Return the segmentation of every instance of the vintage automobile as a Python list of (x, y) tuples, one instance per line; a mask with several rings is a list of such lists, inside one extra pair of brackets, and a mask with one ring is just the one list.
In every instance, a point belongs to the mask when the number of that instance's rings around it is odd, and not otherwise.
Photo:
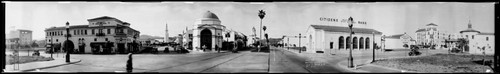
[(55, 51), (52, 49), (52, 45), (48, 44), (46, 45), (46, 49), (45, 53), (53, 53)]
[(419, 49), (410, 49), (412, 50), (408, 53), (410, 57), (411, 56), (416, 56), (421, 54), (422, 53), (417, 50)]

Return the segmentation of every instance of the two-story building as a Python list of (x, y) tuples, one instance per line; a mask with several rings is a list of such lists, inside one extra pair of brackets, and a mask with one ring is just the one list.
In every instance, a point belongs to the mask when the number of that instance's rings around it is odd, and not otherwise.
[[(133, 43), (136, 42), (135, 40), (139, 38), (140, 32), (130, 27), (130, 24), (115, 18), (106, 16), (96, 18), (88, 19), (88, 25), (69, 25), (69, 34), (72, 36), (68, 38), (73, 42), (75, 49), (75, 53), (98, 53), (105, 52), (116, 53), (114, 52), (124, 53), (128, 52), (133, 47)], [(57, 49), (62, 49), (61, 45), (64, 40), (66, 40), (65, 33), (67, 35), (65, 25), (60, 27), (53, 27), (45, 29), (47, 44), (53, 45)], [(112, 49), (103, 49), (109, 47)], [(113, 45), (106, 45), (106, 43), (111, 44)]]

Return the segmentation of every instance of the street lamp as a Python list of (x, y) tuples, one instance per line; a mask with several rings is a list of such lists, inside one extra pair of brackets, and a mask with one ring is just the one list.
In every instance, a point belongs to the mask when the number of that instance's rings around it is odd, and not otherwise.
[[(68, 44), (64, 44), (67, 46), (65, 46), (66, 50), (66, 62), (70, 62), (70, 58), (69, 60), (70, 56), (69, 54), (70, 54), (69, 50), (70, 51), (69, 45)], [(66, 42), (67, 43), (71, 42), (69, 40), (70, 35), (69, 30), (69, 22), (67, 22), (66, 25), (66, 34), (67, 32), (66, 39), (67, 39)]]
[(299, 53), (301, 53), (301, 33), (299, 33)]
[[(259, 10), (258, 16), (260, 17), (261, 21), (260, 20), (260, 24), (261, 30), (262, 28), (262, 19), (263, 19), (265, 15), (265, 11), (261, 10)], [(260, 52), (260, 49), (261, 43), (260, 39), (259, 40), (258, 52)], [(262, 30), (261, 31), (260, 29), (259, 37), (260, 38), (263, 38), (262, 37)]]
[[(373, 52), (373, 56), (372, 63), (375, 62), (375, 48), (372, 48)], [(375, 37), (374, 32), (372, 32), (373, 38), (372, 40), (374, 44), (375, 42), (374, 43), (375, 38), (374, 35)]]
[[(348, 37), (352, 37), (352, 33), (353, 35), (354, 33), (352, 30), (353, 24), (354, 22), (352, 17), (349, 17), (347, 21), (350, 31), (350, 36)], [(349, 59), (348, 57), (349, 63), (348, 67), (351, 68), (353, 68), (354, 67), (353, 62), (352, 52), (353, 48), (351, 47), (350, 47), (349, 54)], [(352, 43), (354, 42), (350, 41), (349, 41), (349, 45), (352, 46)], [(352, 40), (353, 39), (350, 39), (348, 40)]]

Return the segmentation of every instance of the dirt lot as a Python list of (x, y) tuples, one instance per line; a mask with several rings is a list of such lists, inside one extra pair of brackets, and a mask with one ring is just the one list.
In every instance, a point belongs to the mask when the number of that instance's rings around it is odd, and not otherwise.
[[(485, 73), (487, 69), (492, 70), (491, 66), (482, 65), (482, 59), (485, 58), (485, 60), (493, 60), (493, 56), (472, 55), (440, 54), (434, 54), (434, 55), (418, 57), (405, 58), (391, 59), (384, 59), (376, 61), (374, 64), (384, 66), (395, 68), (412, 71), (430, 73)], [(487, 62), (487, 63), (492, 64), (491, 62)]]
[(6, 62), (7, 60), (6, 64), (8, 65), (15, 64), (20, 64), (32, 62), (43, 61), (47, 61), (54, 60), (54, 59), (49, 57), (35, 56), (19, 56), (19, 61), (14, 60), (18, 58), (17, 56), (8, 55), (7, 57), (6, 55)]

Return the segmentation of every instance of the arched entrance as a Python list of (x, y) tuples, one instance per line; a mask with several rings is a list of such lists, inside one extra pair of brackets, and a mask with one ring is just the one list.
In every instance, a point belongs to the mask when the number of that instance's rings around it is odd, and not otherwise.
[[(212, 34), (210, 30), (206, 29), (205, 29), (201, 31), (200, 36), (200, 47), (204, 50), (210, 50), (211, 49), (212, 41)], [(207, 48), (203, 49), (204, 45), (206, 47)]]

